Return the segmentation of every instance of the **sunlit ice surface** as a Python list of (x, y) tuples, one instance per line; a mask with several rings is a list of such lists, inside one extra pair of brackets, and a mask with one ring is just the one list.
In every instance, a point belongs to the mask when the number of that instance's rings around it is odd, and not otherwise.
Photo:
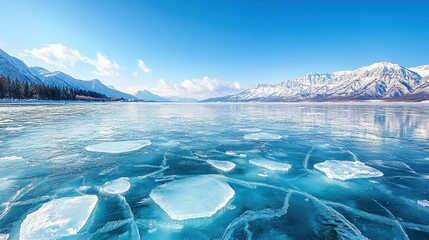
[[(260, 103), (230, 104), (99, 103), (95, 104), (62, 104), (0, 105), (0, 239), (54, 238), (63, 237), (70, 239), (373, 239), (429, 239), (429, 105), (412, 103), (318, 104), (264, 104)], [(323, 166), (319, 172), (313, 165), (326, 162)], [(342, 165), (330, 160), (349, 161)], [(162, 200), (161, 207), (151, 196)], [(209, 163), (223, 163), (221, 167)], [(288, 171), (278, 166), (289, 166)], [(36, 219), (38, 224), (32, 224), (31, 219)]]

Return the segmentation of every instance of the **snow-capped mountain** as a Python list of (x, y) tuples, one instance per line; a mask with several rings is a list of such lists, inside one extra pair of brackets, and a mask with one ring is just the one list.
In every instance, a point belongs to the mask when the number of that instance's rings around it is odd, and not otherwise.
[(16, 79), (21, 82), (24, 81), (40, 84), (41, 83), (40, 78), (33, 73), (27, 66), (24, 62), (18, 59), (7, 54), (7, 53), (0, 49), (0, 75), (7, 77), (12, 80), (16, 80)]
[(109, 97), (112, 97), (128, 99), (135, 99), (135, 97), (129, 94), (124, 93), (112, 88), (105, 85), (100, 81), (96, 79), (87, 81), (83, 80), (76, 79), (60, 71), (50, 72), (47, 70), (40, 67), (34, 67), (30, 69), (41, 77), (40, 78), (43, 84), (54, 86), (75, 88), (76, 89), (81, 89), (101, 93)]
[(420, 76), (425, 77), (429, 77), (429, 64), (425, 65), (423, 65), (411, 68), (408, 69), (412, 71), (413, 71), (419, 74)]
[(377, 63), (351, 71), (341, 71), (323, 74), (308, 74), (300, 78), (283, 82), (278, 84), (258, 84), (238, 94), (219, 98), (207, 99), (206, 101), (290, 101), (330, 101), (363, 100), (379, 99), (390, 100), (400, 100), (406, 96), (411, 95), (417, 90), (422, 92), (418, 96), (425, 96), (424, 92), (428, 90), (425, 84), (429, 82), (429, 78), (424, 75), (429, 65), (426, 65), (408, 69), (396, 64), (388, 62)]
[(41, 67), (28, 67), (25, 63), (18, 59), (9, 55), (0, 49), (0, 76), (8, 77), (12, 80), (17, 79), (22, 82), (25, 81), (38, 84), (44, 84), (53, 86), (66, 87), (97, 92), (105, 95), (111, 97), (130, 99), (137, 99), (133, 96), (111, 88), (105, 85), (100, 81), (96, 79), (87, 81), (76, 79), (60, 71), (51, 72)]
[(145, 90), (141, 90), (143, 91), (139, 91), (134, 95), (139, 99), (141, 99), (146, 101), (163, 102), (172, 102), (169, 99), (162, 97), (158, 95), (154, 94), (149, 91)]

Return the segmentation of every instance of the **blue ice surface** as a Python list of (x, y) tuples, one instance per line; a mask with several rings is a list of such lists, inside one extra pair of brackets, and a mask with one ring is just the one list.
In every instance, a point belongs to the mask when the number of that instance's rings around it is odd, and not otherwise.
[[(69, 231), (71, 239), (318, 239), (429, 239), (429, 156), (429, 103), (371, 103), (335, 104), (321, 103), (277, 104), (273, 103), (219, 104), (102, 103), (90, 104), (16, 104), (0, 104), (0, 236), (18, 240), (24, 220), (43, 206), (55, 206), (56, 199), (83, 196), (97, 196), (98, 200), (86, 222), (78, 231)], [(211, 175), (222, 176), (222, 180), (234, 190), (234, 196), (220, 210), (216, 206), (213, 216), (174, 221), (149, 195), (153, 190), (170, 183), (188, 181)], [(330, 178), (313, 166), (329, 160), (358, 161), (381, 172), (383, 176), (371, 178), (339, 180)], [(92, 152), (84, 149), (94, 144), (149, 140), (153, 144), (117, 151), (116, 145), (106, 145), (111, 151)], [(274, 171), (249, 164), (252, 158), (293, 165), (288, 171)], [(198, 187), (182, 190), (188, 194), (202, 195), (209, 190), (212, 197), (215, 189), (203, 184), (189, 184)], [(228, 161), (237, 165), (231, 171), (223, 172), (209, 164), (207, 160)], [(266, 133), (281, 137), (261, 139), (243, 137), (253, 132)], [(192, 198), (200, 206), (204, 205), (203, 196)], [(177, 199), (187, 199), (176, 192)], [(58, 229), (62, 233), (67, 233), (67, 229)], [(110, 186), (113, 194), (105, 189)], [(177, 207), (173, 201), (169, 206)]]

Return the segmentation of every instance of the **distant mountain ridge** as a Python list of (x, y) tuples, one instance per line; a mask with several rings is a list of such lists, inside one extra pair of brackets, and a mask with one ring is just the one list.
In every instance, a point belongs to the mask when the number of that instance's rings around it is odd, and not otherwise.
[(29, 67), (22, 61), (7, 54), (7, 53), (0, 49), (0, 75), (7, 77), (12, 80), (16, 79), (21, 82), (26, 81), (30, 83), (41, 84), (45, 84), (50, 86), (65, 87), (96, 92), (106, 95), (107, 97), (111, 97), (129, 99), (137, 99), (133, 96), (119, 91), (113, 88), (104, 85), (101, 81), (96, 79), (87, 81), (76, 79), (60, 71), (51, 72), (41, 67)]
[(257, 84), (248, 89), (237, 94), (204, 100), (204, 102), (246, 102), (250, 101), (271, 102), (321, 101), (347, 101), (370, 100), (406, 100), (420, 101), (429, 99), (429, 65), (424, 65), (412, 68), (406, 68), (394, 63), (386, 62), (377, 63), (351, 71), (339, 71), (331, 73), (319, 74), (308, 74), (300, 78), (295, 79), (282, 82), (278, 84)]
[(161, 102), (198, 102), (198, 100), (193, 98), (180, 97), (174, 96), (163, 96), (157, 95), (147, 90), (140, 90), (142, 91), (138, 91), (135, 95), (138, 99), (141, 99), (146, 101)]
[(142, 91), (138, 91), (135, 95), (138, 99), (141, 99), (146, 101), (163, 102), (171, 102), (169, 99), (162, 97), (158, 95), (154, 94), (147, 90), (140, 90)]

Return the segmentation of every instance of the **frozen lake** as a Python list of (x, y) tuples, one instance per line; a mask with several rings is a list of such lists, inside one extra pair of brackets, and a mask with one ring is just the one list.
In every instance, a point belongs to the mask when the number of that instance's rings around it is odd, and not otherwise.
[(364, 104), (170, 104), (148, 103), (114, 103), (76, 104), (0, 104), (0, 239), (52, 239), (64, 237), (70, 239), (319, 239), (429, 239), (429, 104), (368, 103)]

